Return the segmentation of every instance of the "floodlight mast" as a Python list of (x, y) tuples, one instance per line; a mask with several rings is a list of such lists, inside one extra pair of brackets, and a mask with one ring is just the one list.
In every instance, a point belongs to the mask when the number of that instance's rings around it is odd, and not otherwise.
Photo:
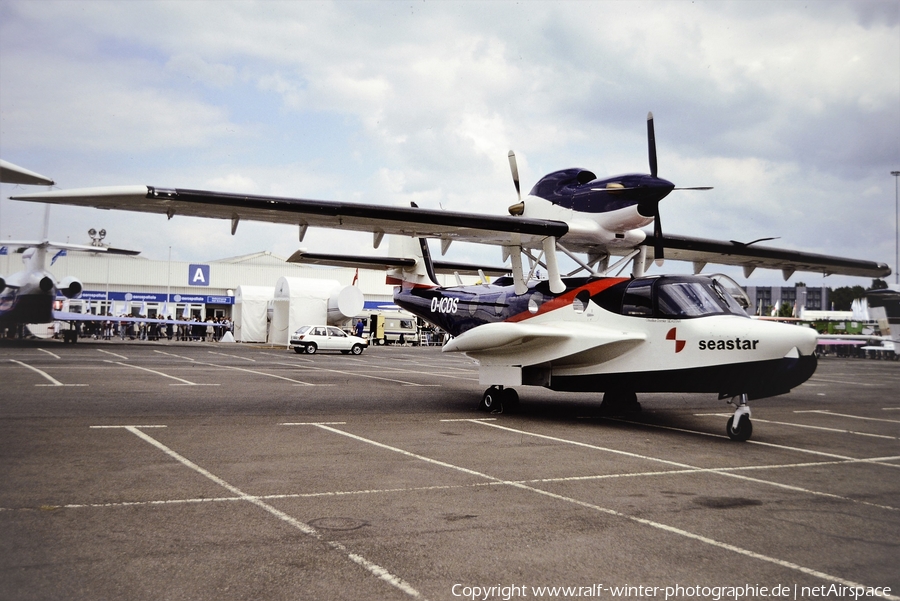
[(895, 284), (900, 284), (900, 171), (891, 171), (891, 175), (895, 177), (895, 261), (894, 265), (895, 279)]

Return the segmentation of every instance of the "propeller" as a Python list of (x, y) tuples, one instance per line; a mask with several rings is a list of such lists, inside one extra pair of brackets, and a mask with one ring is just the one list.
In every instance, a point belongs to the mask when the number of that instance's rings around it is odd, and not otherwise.
[[(662, 229), (659, 208), (659, 199), (653, 203), (652, 214), (654, 221), (654, 255), (655, 261), (658, 266), (662, 266), (664, 259), (664, 250), (662, 238), (663, 234)], [(648, 150), (650, 174), (653, 178), (657, 177), (658, 168), (653, 113), (648, 111), (647, 122)]]
[(516, 158), (513, 150), (508, 151), (508, 159), (513, 180), (517, 193), (518, 203), (511, 205), (508, 209), (509, 214), (516, 216), (524, 214), (524, 204), (521, 197), (520, 184)]
[[(662, 265), (664, 257), (663, 235), (660, 216), (659, 205), (660, 200), (654, 200), (651, 209), (651, 213), (654, 220), (654, 255), (655, 261), (658, 266)], [(648, 149), (650, 173), (651, 177), (657, 178), (658, 168), (656, 144), (655, 139), (654, 120), (652, 112), (648, 112), (647, 121)], [(701, 187), (677, 187), (671, 189), (673, 190), (709, 190), (713, 188), (709, 186), (703, 186)]]

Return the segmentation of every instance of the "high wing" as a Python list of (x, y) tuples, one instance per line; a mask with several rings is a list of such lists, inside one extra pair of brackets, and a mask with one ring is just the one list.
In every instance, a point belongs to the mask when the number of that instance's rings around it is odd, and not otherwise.
[(164, 214), (170, 218), (177, 215), (231, 220), (233, 232), (241, 220), (259, 221), (300, 226), (302, 238), (308, 226), (371, 232), (378, 235), (391, 234), (472, 242), (487, 244), (538, 246), (546, 236), (562, 237), (568, 230), (568, 225), (563, 221), (483, 215), (439, 210), (387, 206), (182, 189), (171, 189), (148, 186), (125, 186), (49, 192), (16, 196), (11, 199), (119, 210)]
[(80, 244), (57, 242), (46, 240), (42, 241), (30, 240), (10, 240), (8, 241), (3, 241), (2, 245), (11, 249), (18, 248), (20, 252), (29, 247), (39, 247), (49, 249), (82, 251), (132, 256), (138, 255), (142, 251), (137, 251), (105, 246), (96, 246)]
[(0, 159), (0, 182), (17, 184), (53, 186), (55, 183), (52, 179), (9, 162), (4, 160)]
[[(665, 258), (694, 263), (694, 272), (699, 274), (707, 263), (742, 266), (746, 278), (757, 268), (780, 269), (786, 281), (794, 272), (800, 271), (877, 278), (889, 276), (891, 272), (890, 267), (882, 263), (762, 246), (734, 241), (723, 241), (667, 234), (659, 240), (665, 249)], [(658, 240), (649, 234), (646, 241), (648, 258), (653, 258), (653, 249)]]
[[(627, 255), (634, 247), (591, 246), (582, 226), (572, 230), (566, 221), (511, 215), (486, 215), (420, 208), (392, 207), (377, 205), (145, 186), (127, 186), (73, 190), (62, 190), (10, 197), (17, 200), (162, 214), (225, 219), (230, 220), (233, 234), (242, 220), (259, 221), (299, 226), (301, 241), (309, 226), (361, 231), (373, 233), (376, 248), (385, 234), (441, 239), (443, 245), (458, 241), (514, 247), (540, 248), (546, 238), (553, 238), (574, 251), (604, 254)], [(806, 271), (877, 278), (891, 275), (890, 267), (882, 263), (731, 242), (667, 235), (666, 236), (642, 235), (640, 245), (646, 246), (648, 258), (652, 258), (654, 246), (661, 242), (669, 259), (694, 262), (695, 269), (709, 263), (743, 266), (747, 275), (757, 268), (778, 269), (788, 276), (796, 271)]]

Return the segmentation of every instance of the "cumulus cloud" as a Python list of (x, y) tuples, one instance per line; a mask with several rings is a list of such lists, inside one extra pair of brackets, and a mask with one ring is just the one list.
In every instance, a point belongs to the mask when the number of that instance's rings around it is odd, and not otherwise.
[[(162, 183), (296, 196), (440, 207), (502, 214), (514, 197), (505, 152), (516, 149), (524, 191), (548, 171), (578, 165), (602, 174), (648, 170), (644, 118), (651, 109), (656, 116), (661, 175), (681, 185), (715, 185), (712, 193), (672, 195), (663, 208), (665, 225), (673, 232), (725, 239), (781, 234), (783, 245), (887, 261), (893, 257), (891, 170), (900, 167), (900, 20), (897, 2), (835, 1), (814, 4), (739, 2), (320, 3), (142, 2), (5, 2), (0, 9), (0, 121), (4, 158), (50, 156), (51, 165), (31, 165), (69, 185), (92, 185), (90, 174), (117, 184), (136, 175)], [(238, 238), (228, 243), (269, 247), (273, 237)], [(91, 165), (77, 165), (76, 153), (88, 153)]]

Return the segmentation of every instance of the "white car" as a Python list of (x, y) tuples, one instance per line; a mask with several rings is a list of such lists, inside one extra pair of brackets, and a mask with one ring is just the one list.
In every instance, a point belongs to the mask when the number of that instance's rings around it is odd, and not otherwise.
[(345, 354), (360, 355), (368, 345), (367, 339), (349, 335), (339, 328), (332, 326), (314, 325), (316, 326), (303, 326), (294, 333), (290, 340), (290, 346), (295, 352), (312, 354), (320, 350), (338, 350)]

